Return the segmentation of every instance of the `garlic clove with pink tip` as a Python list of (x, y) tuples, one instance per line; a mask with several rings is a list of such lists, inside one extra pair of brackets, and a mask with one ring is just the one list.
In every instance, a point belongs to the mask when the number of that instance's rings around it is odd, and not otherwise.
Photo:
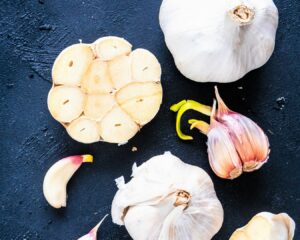
[(83, 163), (93, 163), (93, 156), (88, 154), (84, 155), (80, 155), (67, 157), (62, 159), (58, 161), (53, 165), (50, 168), (47, 172), (44, 178), (43, 185), (43, 192), (45, 197), (47, 201), (52, 207), (57, 208), (66, 207), (67, 203), (67, 185), (69, 181), (73, 175), (79, 168)]
[(200, 130), (203, 134), (207, 135), (208, 139), (207, 143), (209, 160), (211, 167), (217, 176), (228, 179), (233, 179), (241, 175), (243, 171), (246, 172), (251, 172), (260, 168), (268, 159), (270, 151), (268, 138), (261, 128), (257, 124), (247, 117), (231, 110), (227, 107), (219, 95), (217, 87), (215, 87), (215, 90), (218, 106), (217, 110), (215, 101), (212, 109), (210, 109), (206, 106), (192, 100), (182, 101), (172, 106), (171, 110), (177, 112), (176, 126), (176, 130), (179, 137), (184, 140), (193, 140), (192, 136), (186, 135), (181, 132), (180, 126), (181, 118), (184, 112), (192, 109), (206, 115), (210, 115), (210, 124), (200, 120), (190, 119), (191, 129), (196, 128)]
[(98, 224), (91, 230), (90, 231), (89, 233), (79, 238), (78, 240), (97, 240), (97, 233), (100, 226), (107, 217), (108, 215), (107, 213)]
[(263, 131), (255, 122), (241, 114), (235, 112), (230, 110), (225, 104), (221, 98), (218, 91), (217, 87), (215, 87), (215, 92), (218, 104), (218, 110), (215, 116), (216, 120), (221, 123), (229, 129), (232, 140), (243, 164), (243, 171), (247, 172), (251, 172), (260, 168), (263, 164), (267, 162), (269, 155), (270, 151), (269, 146), (269, 142), (267, 137)]

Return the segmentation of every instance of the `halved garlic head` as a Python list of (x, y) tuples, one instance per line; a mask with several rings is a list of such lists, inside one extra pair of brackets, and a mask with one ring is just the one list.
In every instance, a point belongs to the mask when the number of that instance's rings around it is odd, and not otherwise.
[(268, 212), (263, 212), (256, 215), (251, 219), (247, 225), (243, 227), (236, 230), (230, 238), (230, 240), (292, 240), (294, 236), (295, 227), (295, 223), (289, 215), (285, 213), (281, 213), (276, 215)]
[(159, 110), (162, 101), (161, 70), (160, 64), (154, 55), (146, 49), (137, 49), (132, 52), (132, 45), (123, 38), (110, 36), (101, 38), (91, 44), (75, 44), (68, 47), (60, 53), (55, 62), (52, 70), (53, 86), (48, 95), (48, 107), (52, 116), (64, 126), (71, 137), (78, 141), (86, 144), (101, 141), (113, 143), (125, 143), (135, 135), (142, 127), (153, 119)]
[(44, 178), (43, 187), (43, 192), (45, 197), (47, 201), (52, 207), (57, 208), (66, 207), (67, 193), (66, 189), (68, 182), (73, 175), (84, 162), (93, 162), (93, 156), (89, 155), (79, 155), (77, 156), (73, 156), (67, 157), (58, 161), (53, 165), (51, 167), (47, 172)]
[(223, 221), (223, 209), (221, 204), (216, 195), (212, 181), (205, 171), (198, 167), (186, 164), (172, 154), (168, 152), (152, 158), (138, 167), (134, 166), (131, 180), (125, 184), (123, 177), (117, 179), (116, 182), (119, 189), (114, 198), (112, 204), (112, 218), (114, 223), (125, 226), (131, 237), (135, 240), (209, 240), (218, 232), (222, 225)]

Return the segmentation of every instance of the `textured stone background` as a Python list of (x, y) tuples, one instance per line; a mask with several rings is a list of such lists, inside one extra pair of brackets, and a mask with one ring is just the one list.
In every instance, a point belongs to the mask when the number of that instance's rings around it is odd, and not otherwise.
[[(174, 128), (175, 117), (168, 109), (171, 104), (185, 98), (191, 98), (211, 105), (213, 96), (213, 84), (199, 84), (186, 80), (176, 69), (171, 56), (165, 45), (158, 21), (158, 12), (161, 1), (137, 0), (97, 0), (93, 1), (77, 0), (67, 1), (51, 0), (1, 0), (0, 5), (0, 98), (1, 136), (0, 159), (1, 163), (0, 176), (1, 209), (0, 218), (0, 239), (49, 239), (53, 240), (76, 239), (84, 234), (100, 220), (105, 214), (110, 212), (110, 204), (116, 190), (114, 179), (123, 174), (128, 181), (132, 165), (135, 161), (140, 164), (152, 156), (169, 150), (187, 162), (204, 168), (213, 179), (217, 193), (225, 210), (224, 226), (214, 239), (221, 240), (227, 239), (235, 228), (243, 225), (256, 213), (264, 210), (274, 212), (288, 212), (300, 225), (300, 164), (299, 91), (300, 70), (299, 66), (300, 46), (299, 38), (300, 26), (300, 5), (298, 0), (276, 0), (280, 15), (280, 21), (275, 52), (269, 62), (263, 67), (250, 73), (243, 79), (235, 83), (219, 86), (221, 94), (231, 108), (256, 120), (269, 136), (272, 148), (269, 163), (260, 170), (251, 174), (246, 174), (234, 181), (226, 181), (219, 179), (212, 173), (207, 160), (205, 137), (194, 131), (195, 142), (182, 142), (176, 136)], [(65, 47), (78, 41), (91, 42), (101, 36), (114, 35), (122, 36), (129, 40), (135, 48), (142, 47), (151, 50), (158, 58), (162, 65), (163, 73), (164, 101), (161, 109), (154, 121), (126, 145), (120, 147), (104, 143), (84, 145), (71, 140), (62, 127), (48, 113), (46, 102), (47, 94), (51, 86), (50, 68), (58, 53)], [(95, 164), (83, 166), (69, 184), (68, 208), (54, 211), (46, 202), (42, 194), (42, 183), (45, 172), (54, 162), (63, 157), (83, 153), (92, 153), (95, 157)], [(108, 218), (102, 226), (98, 239), (130, 239), (124, 227), (117, 227)], [(138, 147), (138, 152), (130, 152), (133, 146)], [(276, 101), (283, 96), (285, 101)], [(190, 113), (185, 117), (197, 116)]]

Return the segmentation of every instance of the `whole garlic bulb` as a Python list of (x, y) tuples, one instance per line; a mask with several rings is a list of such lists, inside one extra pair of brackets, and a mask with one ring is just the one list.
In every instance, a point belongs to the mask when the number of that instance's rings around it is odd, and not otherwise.
[(275, 37), (278, 24), (278, 11), (272, 0), (233, 0), (229, 1), (221, 0), (211, 0), (207, 1), (203, 0), (163, 0), (160, 11), (160, 25), (164, 33), (166, 43), (174, 58), (177, 67), (183, 75), (192, 80), (199, 82), (232, 82), (238, 80), (251, 70), (258, 68), (265, 64), (270, 57), (274, 49), (275, 43)]
[(198, 167), (186, 164), (172, 154), (168, 152), (163, 155), (155, 156), (140, 166), (134, 167), (131, 181), (125, 184), (123, 176), (116, 180), (119, 189), (114, 198), (112, 205), (112, 218), (114, 223), (121, 225), (125, 225), (129, 233), (134, 240), (209, 240), (218, 232), (221, 227), (223, 220), (223, 209), (221, 204), (216, 195), (212, 181), (206, 172)]
[(295, 223), (293, 219), (289, 215), (285, 213), (281, 213), (276, 215), (268, 212), (261, 212), (253, 217), (246, 226), (238, 229), (233, 233), (229, 240), (292, 240), (294, 236), (295, 227)]

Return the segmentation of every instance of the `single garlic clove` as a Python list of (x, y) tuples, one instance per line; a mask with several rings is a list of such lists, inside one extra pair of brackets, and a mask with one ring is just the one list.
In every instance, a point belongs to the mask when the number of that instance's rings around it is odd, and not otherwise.
[(215, 118), (229, 129), (232, 140), (243, 164), (243, 170), (246, 172), (250, 172), (259, 169), (263, 164), (267, 162), (270, 150), (269, 149), (269, 142), (267, 137), (261, 128), (254, 122), (250, 119), (238, 113), (231, 111), (225, 104), (221, 98), (218, 92), (218, 88), (215, 88), (216, 95), (218, 103), (218, 110), (216, 114)]
[(208, 140), (207, 142), (209, 162), (211, 167), (217, 176), (227, 179), (234, 179), (242, 174), (242, 165), (241, 161), (230, 136), (228, 129), (223, 125), (215, 121), (212, 122), (209, 130), (207, 134)]
[(234, 232), (230, 238), (230, 240), (292, 240), (294, 236), (295, 227), (295, 223), (291, 217), (285, 213), (281, 213), (276, 215), (268, 212), (263, 212), (256, 215), (250, 220), (248, 224), (243, 227), (238, 229)]
[(97, 240), (97, 233), (100, 226), (107, 217), (108, 215), (109, 214), (105, 215), (99, 223), (87, 234), (79, 238), (78, 240)]
[(81, 165), (84, 162), (93, 162), (93, 155), (79, 155), (77, 156), (71, 156), (60, 160), (53, 165), (47, 172), (44, 178), (43, 187), (43, 192), (45, 197), (47, 201), (52, 207), (57, 208), (66, 207), (67, 194), (66, 189), (68, 181)]

